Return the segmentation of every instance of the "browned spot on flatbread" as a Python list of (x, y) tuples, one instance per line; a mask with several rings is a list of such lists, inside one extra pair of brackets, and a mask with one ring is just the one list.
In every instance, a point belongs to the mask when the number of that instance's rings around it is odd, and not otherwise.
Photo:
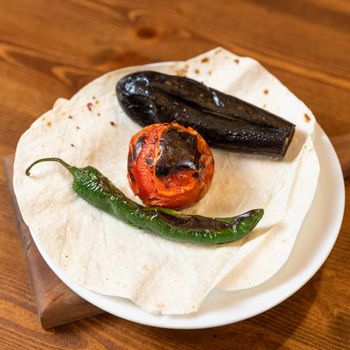
[(210, 69), (208, 72), (208, 75), (211, 75), (212, 73), (212, 71)]
[(71, 147), (75, 147), (75, 146), (72, 142), (71, 145), (70, 143)]
[(97, 113), (97, 116), (101, 116), (101, 114), (99, 113)]
[(268, 89), (264, 89), (263, 92), (266, 96), (267, 95), (269, 94), (269, 90)]
[(73, 116), (71, 115), (68, 116), (69, 119), (73, 119)]
[(90, 101), (88, 104), (87, 102), (87, 107), (89, 111), (92, 111), (93, 105)]
[(112, 121), (110, 122), (111, 126), (115, 126), (116, 124)]
[(240, 63), (239, 59), (234, 59), (234, 63), (239, 64)]
[(176, 75), (181, 76), (186, 76), (187, 73), (189, 68), (188, 65), (185, 65), (184, 67), (176, 71)]
[(81, 128), (78, 126), (76, 126), (76, 129), (79, 130)]
[(306, 122), (310, 122), (311, 121), (311, 117), (306, 113), (304, 114), (304, 118)]
[(198, 68), (194, 70), (195, 74), (199, 75), (200, 74), (200, 70)]
[(50, 127), (51, 127), (52, 123), (51, 122), (47, 122), (47, 126)]
[(203, 63), (209, 63), (209, 58), (208, 57), (204, 57), (201, 61)]

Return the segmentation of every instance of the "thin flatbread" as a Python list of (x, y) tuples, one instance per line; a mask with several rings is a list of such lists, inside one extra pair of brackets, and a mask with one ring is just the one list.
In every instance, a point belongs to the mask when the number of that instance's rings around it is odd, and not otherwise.
[[(17, 147), (14, 168), (14, 188), (22, 215), (36, 241), (40, 243), (55, 265), (83, 287), (102, 294), (128, 298), (145, 310), (165, 314), (185, 314), (197, 311), (208, 293), (217, 286), (226, 290), (236, 290), (255, 286), (265, 281), (278, 271), (289, 257), (299, 230), (313, 199), (318, 179), (319, 165), (312, 139), (315, 120), (310, 110), (284, 86), (253, 59), (240, 57), (219, 48), (184, 62), (166, 63), (126, 68), (106, 74), (88, 84), (69, 100), (59, 99), (52, 109), (37, 119), (22, 136)], [(191, 77), (219, 90), (236, 96), (272, 112), (296, 124), (296, 133), (284, 160), (240, 154), (213, 149), (216, 168), (212, 186), (205, 198), (185, 212), (210, 216), (231, 216), (255, 208), (265, 208), (265, 215), (255, 231), (246, 239), (235, 243), (209, 247), (166, 240), (132, 227), (93, 207), (77, 196), (71, 189), (71, 175), (56, 163), (43, 163), (33, 169), (31, 178), (23, 175), (29, 164), (42, 157), (58, 157), (76, 166), (94, 165), (129, 197), (138, 201), (129, 188), (126, 173), (128, 144), (131, 136), (141, 128), (122, 112), (115, 95), (115, 85), (120, 78), (129, 73), (143, 70), (152, 70)]]

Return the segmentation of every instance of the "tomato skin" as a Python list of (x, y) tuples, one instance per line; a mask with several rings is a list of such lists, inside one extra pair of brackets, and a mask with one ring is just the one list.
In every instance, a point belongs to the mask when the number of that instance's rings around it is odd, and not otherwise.
[(147, 126), (133, 136), (129, 144), (128, 165), (128, 180), (133, 193), (139, 197), (145, 205), (165, 207), (176, 209), (183, 209), (193, 205), (206, 195), (211, 184), (214, 172), (214, 159), (211, 151), (205, 140), (191, 127), (187, 128), (176, 123), (164, 123), (162, 124), (154, 124)]

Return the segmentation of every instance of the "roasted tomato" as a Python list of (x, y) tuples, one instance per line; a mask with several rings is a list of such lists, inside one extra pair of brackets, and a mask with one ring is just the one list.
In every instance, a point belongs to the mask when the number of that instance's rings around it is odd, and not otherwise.
[(193, 205), (201, 199), (209, 191), (214, 171), (214, 161), (212, 153), (205, 140), (191, 127), (186, 128), (176, 123), (166, 123), (162, 124), (154, 124), (146, 127), (132, 137), (129, 147), (128, 162), (128, 179), (132, 190), (146, 205), (166, 207), (176, 209), (183, 209)]

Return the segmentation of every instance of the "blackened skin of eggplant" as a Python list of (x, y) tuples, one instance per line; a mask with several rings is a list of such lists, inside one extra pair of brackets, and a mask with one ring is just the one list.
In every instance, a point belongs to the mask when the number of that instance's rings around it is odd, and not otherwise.
[(208, 87), (203, 84), (188, 78), (168, 75), (151, 71), (144, 71), (131, 74), (124, 77), (117, 84), (116, 90), (118, 99), (123, 109), (134, 121), (143, 126), (155, 123), (161, 123), (175, 121), (185, 126), (190, 126), (200, 133), (210, 145), (239, 152), (260, 154), (264, 155), (282, 157), (284, 156), (294, 133), (295, 125), (271, 113), (237, 98)]

